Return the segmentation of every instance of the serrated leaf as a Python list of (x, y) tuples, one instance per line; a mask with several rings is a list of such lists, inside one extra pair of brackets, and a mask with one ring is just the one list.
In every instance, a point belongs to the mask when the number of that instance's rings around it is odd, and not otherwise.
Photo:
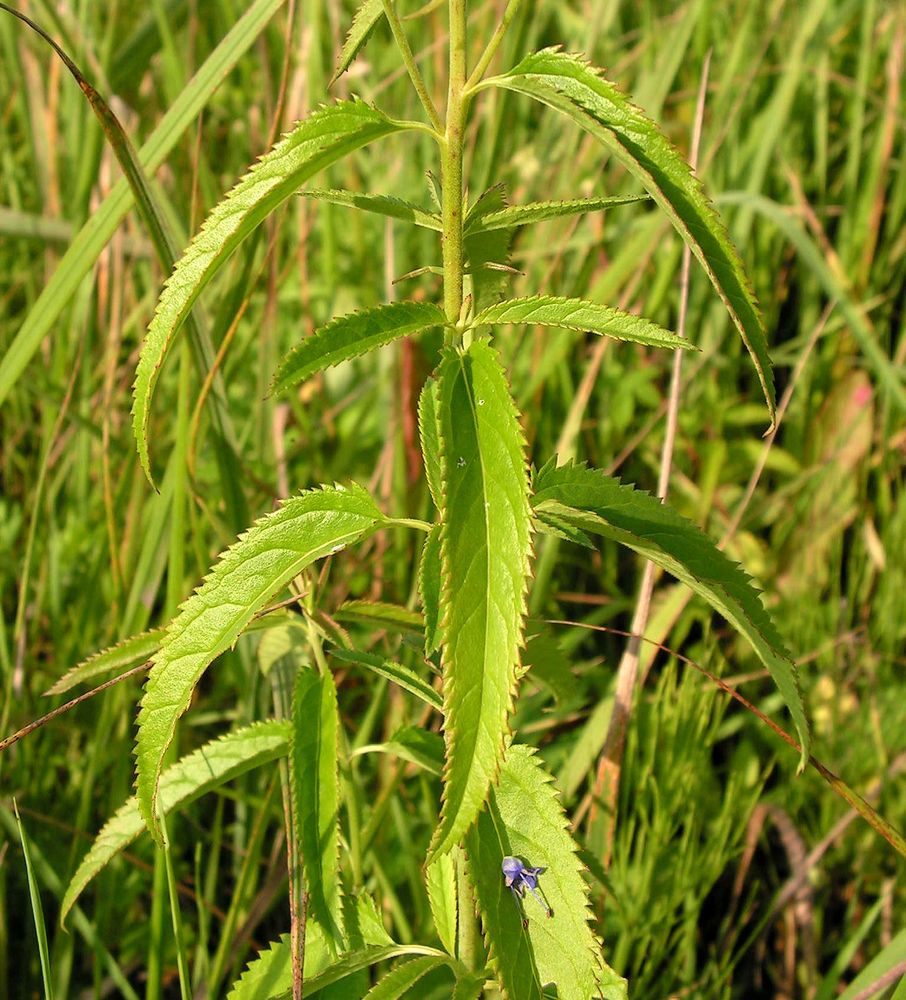
[[(558, 1000), (587, 1000), (591, 997), (627, 1000), (627, 983), (604, 962), (601, 946), (591, 929), (588, 891), (565, 816), (549, 775), (534, 757), (534, 751), (524, 746), (511, 746), (501, 770), (499, 782), (466, 841), (470, 867), (485, 933), (501, 986), (510, 1000), (540, 1000), (544, 986), (555, 983)], [(527, 892), (521, 907), (504, 881), (501, 864), (506, 856), (518, 857), (526, 865), (546, 869), (539, 877), (538, 888), (553, 913), (548, 919), (541, 904)]]
[(391, 195), (373, 195), (341, 189), (310, 189), (299, 193), (303, 197), (346, 207), (350, 207), (404, 221), (438, 232), (442, 231), (442, 221), (439, 215), (425, 210), (406, 200)]
[(506, 201), (502, 185), (495, 185), (482, 194), (466, 215), (463, 226), (469, 230), (464, 233), (463, 243), (464, 257), (467, 272), (470, 276), (474, 310), (481, 309), (484, 305), (500, 296), (507, 283), (507, 273), (510, 257), (510, 247), (513, 235), (511, 229), (482, 230), (475, 228), (476, 224), (488, 214), (506, 209)]
[(433, 956), (424, 956), (411, 959), (399, 965), (384, 976), (366, 995), (364, 1000), (398, 1000), (427, 974), (447, 964), (445, 959)]
[(350, 950), (357, 950), (367, 946), (390, 946), (394, 943), (385, 928), (373, 899), (370, 894), (358, 888), (353, 895), (351, 891), (344, 894), (344, 910), (347, 938)]
[(557, 218), (598, 211), (608, 208), (648, 200), (649, 195), (627, 195), (623, 196), (597, 197), (533, 203), (510, 206), (483, 214), (474, 219), (466, 228), (468, 233), (474, 232), (514, 228)]
[(440, 625), (441, 583), (441, 529), (439, 524), (434, 524), (426, 538), (422, 551), (419, 570), (419, 590), (422, 603), (425, 628), (425, 654), (427, 658), (441, 646), (443, 634)]
[(151, 480), (147, 436), (151, 402), (163, 362), (177, 333), (199, 295), (240, 243), (305, 181), (354, 150), (384, 136), (411, 126), (393, 121), (379, 111), (359, 101), (346, 101), (321, 109), (301, 122), (261, 158), (211, 212), (185, 251), (165, 285), (141, 349), (133, 391), (133, 429), (142, 466)]
[(384, 15), (384, 8), (382, 0), (365, 0), (357, 9), (341, 52), (337, 68), (329, 83), (331, 87), (336, 81), (348, 68), (367, 41), (370, 34), (379, 21)]
[(439, 400), (437, 382), (435, 378), (429, 378), (425, 383), (419, 396), (418, 413), (420, 442), (426, 477), (431, 495), (435, 505), (439, 510), (442, 498), (439, 431)]
[(586, 548), (594, 550), (596, 547), (587, 534), (574, 526), (547, 512), (541, 513), (536, 511), (535, 520), (535, 526), (538, 531), (557, 537), (563, 540), (572, 542)]
[(764, 329), (756, 302), (739, 256), (719, 215), (710, 203), (691, 168), (656, 125), (628, 100), (622, 92), (582, 59), (550, 48), (528, 56), (506, 74), (485, 81), (482, 86), (494, 85), (521, 92), (571, 117), (578, 125), (602, 142), (641, 183), (670, 219), (676, 229), (698, 259), (724, 303), (751, 356), (769, 408), (772, 427), (774, 419), (774, 388)]
[(149, 674), (139, 714), (136, 751), (138, 799), (149, 828), (157, 836), (155, 800), (164, 755), (173, 738), (177, 721), (188, 707), (195, 685), (209, 664), (232, 645), (257, 612), (265, 606), (270, 598), (312, 562), (368, 535), (387, 522), (367, 492), (359, 486), (311, 489), (286, 501), (280, 509), (261, 518), (225, 552), (196, 592), (185, 602), (176, 618), (167, 626), (166, 635)]
[(559, 518), (576, 522), (582, 529), (612, 538), (648, 558), (688, 585), (744, 635), (775, 681), (794, 720), (802, 748), (801, 767), (808, 760), (809, 734), (795, 666), (762, 603), (759, 594), (745, 572), (728, 558), (700, 528), (652, 496), (601, 472), (581, 465), (568, 464), (558, 468), (548, 465), (537, 477), (533, 502), (538, 511), (551, 511)]
[(342, 661), (363, 666), (375, 673), (392, 681), (416, 696), (439, 712), (443, 712), (443, 703), (441, 695), (417, 674), (409, 668), (376, 654), (366, 653), (355, 650), (337, 650), (332, 651), (333, 657)]
[(447, 752), (442, 815), (432, 842), (429, 861), (450, 850), (474, 822), (501, 761), (516, 684), (531, 544), (524, 440), (505, 375), (495, 352), (485, 342), (475, 341), (465, 353), (447, 352), (440, 368), (441, 432), (444, 500), (442, 510), (442, 614), (445, 642), (442, 661)]
[(336, 952), (343, 949), (342, 910), (339, 857), (338, 715), (336, 692), (330, 671), (320, 676), (314, 670), (304, 669), (298, 672), (293, 701), (293, 722), (290, 761), (293, 794), (294, 826), (301, 852), (308, 902), (307, 919), (320, 924)]
[(278, 392), (307, 379), (321, 370), (362, 355), (401, 337), (408, 336), (445, 323), (445, 314), (438, 306), (428, 303), (396, 302), (334, 319), (305, 339), (283, 358), (275, 376), (272, 391)]
[[(442, 961), (448, 961), (448, 956), (436, 950), (416, 945), (389, 945), (387, 946), (370, 946), (349, 952), (333, 962), (315, 976), (305, 976), (305, 995), (311, 996), (331, 985), (342, 981), (353, 975), (378, 963), (397, 957), (409, 955), (422, 955), (435, 957)], [(275, 991), (267, 1000), (292, 1000), (292, 988)]]
[[(159, 797), (160, 805), (165, 815), (192, 802), (200, 796), (247, 771), (285, 755), (288, 750), (290, 726), (286, 721), (269, 721), (254, 724), (214, 740), (183, 758), (168, 768), (161, 777)], [(136, 839), (146, 829), (137, 797), (132, 796), (103, 827), (69, 883), (61, 903), (61, 923), (88, 883), (120, 852)]]
[[(78, 685), (92, 681), (105, 674), (115, 672), (124, 673), (134, 665), (151, 659), (158, 650), (166, 630), (159, 628), (130, 637), (89, 657), (71, 669), (45, 692), (45, 697), (65, 693)], [(247, 630), (251, 632), (266, 631), (287, 626), (296, 627), (299, 619), (279, 610), (254, 620)]]
[(396, 731), (391, 739), (385, 742), (360, 746), (353, 752), (353, 756), (376, 752), (391, 754), (416, 765), (437, 776), (441, 775), (444, 761), (443, 740), (438, 734), (415, 726), (402, 726)]
[(473, 325), (508, 323), (539, 325), (591, 332), (649, 346), (696, 350), (690, 342), (649, 321), (621, 310), (578, 299), (544, 295), (508, 300), (491, 305), (474, 317)]
[(155, 629), (128, 638), (89, 657), (69, 670), (44, 693), (47, 697), (67, 692), (77, 685), (88, 682), (115, 671), (123, 672), (128, 669), (151, 658), (158, 649), (164, 633), (164, 629)]
[(398, 605), (387, 602), (360, 600), (345, 601), (337, 610), (334, 616), (338, 622), (366, 624), (373, 629), (387, 629), (393, 631), (421, 635), (424, 627), (422, 615), (418, 612)]
[(450, 955), (456, 955), (458, 916), (456, 885), (456, 877), (453, 859), (459, 849), (455, 848), (449, 853), (441, 855), (432, 863), (427, 866), (425, 873), (427, 892), (434, 925), (439, 938)]

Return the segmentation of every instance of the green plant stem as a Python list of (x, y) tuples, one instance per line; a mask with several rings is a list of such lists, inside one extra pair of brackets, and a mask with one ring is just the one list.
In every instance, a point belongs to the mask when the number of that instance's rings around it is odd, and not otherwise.
[(479, 83), (497, 51), (509, 26), (515, 17), (523, 0), (509, 0), (502, 18), (467, 82), (465, 88), (467, 92)]
[[(445, 341), (448, 346), (456, 346), (459, 337), (458, 328), (463, 306), (463, 138), (468, 99), (464, 92), (466, 75), (466, 0), (449, 0), (450, 47), (449, 52), (449, 81), (445, 137), (442, 146), (442, 238), (444, 293), (444, 310), (450, 326), (445, 330)], [(472, 889), (466, 872), (464, 858), (459, 854), (457, 861), (458, 943), (459, 958), (471, 971), (483, 965), (482, 950)]]
[[(454, 324), (459, 323), (463, 300), (463, 138), (466, 103), (463, 93), (465, 82), (466, 58), (465, 40), (466, 14), (464, 0), (450, 0), (449, 11), (450, 38), (449, 77), (446, 130), (442, 151), (442, 237), (444, 288), (444, 307), (448, 322)], [(455, 330), (448, 329), (444, 334), (449, 345), (457, 335)]]
[(471, 971), (477, 971), (484, 965), (473, 891), (469, 880), (463, 851), (458, 851), (455, 856), (458, 921), (457, 950), (460, 961)]
[(440, 135), (443, 131), (443, 125), (418, 67), (392, 0), (383, 0), (384, 10), (411, 81), (435, 132)]

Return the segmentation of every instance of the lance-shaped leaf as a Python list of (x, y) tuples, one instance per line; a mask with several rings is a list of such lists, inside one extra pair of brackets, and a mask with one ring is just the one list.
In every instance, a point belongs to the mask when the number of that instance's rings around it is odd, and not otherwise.
[(467, 233), (499, 229), (513, 228), (553, 219), (602, 210), (611, 207), (647, 200), (648, 195), (625, 195), (542, 202), (508, 206), (504, 208), (478, 215), (465, 227)]
[(409, 992), (412, 987), (429, 973), (443, 966), (448, 964), (448, 959), (437, 956), (422, 956), (401, 963), (388, 973), (365, 995), (364, 1000), (399, 1000), (405, 995), (411, 995)]
[(302, 197), (354, 208), (388, 217), (410, 222), (421, 227), (440, 232), (443, 227), (440, 215), (427, 211), (412, 203), (398, 197), (386, 195), (373, 195), (341, 189), (310, 189), (299, 193)]
[(426, 884), (431, 912), (437, 934), (444, 946), (452, 956), (456, 953), (458, 918), (458, 909), (454, 860), (460, 849), (455, 847), (450, 853), (439, 856), (436, 861), (426, 867), (425, 874)]
[(384, 136), (412, 126), (393, 121), (379, 111), (360, 101), (345, 101), (320, 110), (301, 122), (253, 166), (209, 215), (177, 264), (164, 288), (141, 350), (135, 381), (133, 403), (133, 428), (141, 462), (150, 480), (147, 430), (152, 396), (163, 363), (174, 338), (196, 299), (240, 243), (305, 181), (350, 152)]
[(539, 325), (587, 331), (649, 346), (686, 349), (696, 349), (688, 341), (643, 318), (616, 309), (579, 299), (544, 295), (508, 300), (489, 306), (474, 318), (473, 325), (508, 323)]
[(445, 640), (443, 659), (446, 753), (442, 818), (433, 838), (429, 861), (451, 849), (474, 822), (502, 760), (510, 710), (516, 684), (531, 539), (524, 441), (505, 376), (495, 353), (485, 342), (475, 341), (465, 353), (447, 352), (440, 370), (441, 443), (443, 476), (442, 541), (442, 615)]
[(442, 698), (434, 688), (408, 667), (387, 659), (377, 654), (361, 652), (356, 650), (334, 650), (331, 656), (344, 662), (365, 667), (378, 675), (392, 681), (404, 689), (413, 694), (438, 712), (443, 712)]
[(372, 533), (387, 522), (367, 492), (359, 486), (312, 489), (288, 500), (280, 509), (261, 518), (221, 557), (197, 591), (184, 603), (177, 617), (171, 622), (147, 681), (139, 716), (136, 748), (138, 801), (150, 830), (158, 837), (155, 809), (158, 783), (164, 755), (173, 738), (177, 721), (188, 707), (195, 685), (211, 661), (229, 648), (270, 598), (312, 562)]
[(155, 629), (128, 638), (106, 649), (92, 655), (68, 671), (44, 693), (49, 696), (65, 693), (80, 684), (86, 683), (106, 674), (116, 671), (121, 672), (151, 658), (157, 651), (164, 634), (164, 629)]
[[(172, 765), (163, 773), (160, 783), (159, 802), (165, 815), (192, 802), (200, 796), (237, 776), (285, 755), (288, 750), (290, 726), (285, 721), (269, 721), (251, 725), (210, 742)], [(105, 865), (137, 838), (146, 829), (137, 798), (132, 796), (104, 826), (80, 864), (65, 892), (61, 906), (61, 921), (65, 920), (67, 914), (90, 881), (102, 870)]]
[(809, 731), (798, 683), (797, 670), (760, 599), (758, 592), (745, 572), (720, 551), (711, 539), (697, 526), (649, 494), (623, 483), (599, 470), (569, 463), (557, 469), (551, 462), (537, 475), (533, 503), (540, 512), (549, 511), (581, 528), (615, 540), (636, 551), (689, 585), (744, 636), (776, 682), (794, 721), (802, 748), (801, 768), (808, 759)]
[[(588, 892), (568, 824), (549, 775), (534, 757), (534, 751), (522, 745), (509, 748), (499, 779), (479, 820), (466, 839), (470, 874), (473, 879), (485, 933), (503, 993), (512, 1000), (541, 1000), (543, 987), (554, 983), (558, 1000), (588, 1000), (592, 997), (627, 1000), (627, 983), (604, 962), (600, 943), (591, 930)], [(545, 869), (538, 877), (538, 890), (553, 915), (547, 916), (543, 905), (528, 892), (519, 902), (505, 883), (502, 867), (504, 857), (517, 857), (527, 866)]]
[(440, 417), (438, 388), (435, 378), (429, 378), (425, 383), (419, 396), (418, 411), (419, 435), (426, 477), (431, 495), (436, 507), (440, 508), (442, 504), (440, 450)]
[(337, 746), (338, 718), (336, 690), (330, 671), (320, 676), (311, 669), (298, 672), (293, 702), (293, 728), (290, 761), (293, 796), (293, 822), (301, 851), (308, 902), (307, 920), (320, 923), (335, 953), (343, 949), (342, 908), (339, 862), (340, 833), (339, 824), (338, 750)]
[(729, 313), (752, 357), (774, 425), (774, 389), (762, 320), (740, 258), (719, 215), (711, 205), (693, 171), (656, 125), (628, 100), (622, 92), (582, 59), (550, 48), (526, 57), (508, 73), (485, 81), (482, 86), (495, 85), (526, 94), (562, 112), (603, 143), (642, 184), (666, 214), (704, 268)]
[(337, 68), (330, 82), (330, 87), (346, 71), (368, 39), (373, 29), (384, 14), (383, 0), (363, 0), (355, 14), (341, 52)]
[(425, 654), (427, 658), (441, 646), (443, 639), (440, 626), (441, 588), (442, 579), (441, 562), (441, 543), (440, 524), (434, 524), (425, 541), (421, 556), (419, 571), (419, 590), (423, 608), (425, 644)]
[(438, 306), (428, 303), (398, 302), (336, 318), (305, 339), (283, 359), (274, 379), (274, 391), (280, 391), (309, 378), (319, 371), (356, 357), (401, 337), (445, 324), (445, 314)]

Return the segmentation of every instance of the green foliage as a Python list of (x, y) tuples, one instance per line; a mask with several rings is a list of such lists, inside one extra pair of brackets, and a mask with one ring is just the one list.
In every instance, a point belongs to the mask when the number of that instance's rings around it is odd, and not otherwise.
[(537, 510), (551, 510), (559, 519), (576, 522), (582, 529), (611, 538), (645, 556), (690, 586), (744, 635), (773, 678), (795, 723), (801, 745), (800, 765), (804, 767), (809, 753), (809, 731), (795, 667), (747, 574), (718, 550), (715, 544), (692, 523), (655, 498), (597, 470), (570, 463), (559, 468), (550, 463), (535, 477), (533, 503)]
[(306, 181), (352, 151), (406, 127), (360, 101), (342, 102), (319, 110), (298, 125), (258, 161), (209, 215), (181, 258), (165, 286), (142, 347), (134, 384), (133, 426), (138, 452), (146, 473), (151, 480), (147, 430), (152, 397), (163, 363), (178, 331), (199, 295), (243, 240)]
[[(18, 799), (29, 840), (0, 802), (0, 994), (194, 996), (291, 997), (290, 925), (305, 938), (304, 994), (336, 999), (624, 996), (626, 978), (634, 998), (857, 995), (899, 967), (903, 940), (883, 916), (904, 909), (883, 836), (902, 849), (904, 703), (896, 674), (904, 640), (901, 325), (906, 197), (895, 81), (905, 23), (882, 3), (742, 4), (627, 4), (312, 3), (188, 4), (94, 5), (62, 0), (33, 11), (98, 89), (83, 96), (6, 15), (0, 16), (1, 139), (0, 420), (0, 737), (4, 787)], [(789, 707), (799, 732), (836, 773), (794, 775), (796, 755), (694, 666), (722, 676), (772, 719)], [(623, 748), (602, 750), (635, 647), (625, 632), (643, 632)], [(765, 421), (743, 342), (769, 399), (768, 342), (780, 372), (779, 435), (757, 440)], [(135, 682), (124, 675), (154, 658), (139, 724), (139, 792), (130, 800)], [(541, 902), (506, 888), (502, 858), (538, 867)], [(44, 723), (42, 698), (110, 679)], [(126, 415), (138, 356), (142, 413), (137, 453)], [(611, 477), (648, 486), (669, 470), (669, 506)], [(660, 566), (646, 617), (638, 554)], [(704, 265), (681, 293), (683, 241)], [(149, 441), (160, 464), (158, 495), (143, 477)], [(138, 837), (166, 816), (166, 851)], [(680, 152), (702, 125), (695, 173)], [(318, 111), (333, 67), (337, 92), (340, 104)], [(668, 389), (673, 365), (683, 370), (676, 413)], [(529, 535), (540, 535), (527, 594)], [(183, 320), (189, 336), (162, 371)], [(125, 135), (152, 137), (133, 159)], [(161, 373), (169, 406), (151, 406)], [(800, 693), (786, 644), (800, 657)]]
[(741, 261), (727, 234), (726, 228), (704, 194), (691, 169), (659, 129), (593, 67), (576, 57), (550, 49), (528, 56), (506, 74), (486, 82), (526, 94), (568, 115), (581, 127), (600, 140), (641, 183), (667, 215), (700, 262), (726, 306), (754, 362), (773, 421), (774, 409), (774, 389), (762, 320)]
[(138, 800), (146, 822), (154, 834), (158, 829), (155, 811), (159, 778), (165, 753), (173, 738), (176, 722), (188, 706), (196, 684), (207, 666), (219, 655), (233, 646), (240, 634), (274, 594), (315, 561), (365, 537), (387, 522), (370, 497), (361, 487), (310, 490), (286, 501), (280, 509), (260, 519), (221, 557), (199, 589), (184, 605), (168, 629), (148, 678), (138, 718), (136, 750)]
[(105, 675), (117, 671), (121, 672), (151, 658), (157, 651), (165, 633), (163, 629), (154, 629), (126, 639), (106, 649), (94, 654), (75, 666), (54, 683), (45, 693), (49, 696), (62, 694), (81, 684), (87, 683)]
[(513, 228), (545, 221), (603, 210), (608, 208), (647, 200), (645, 195), (626, 195), (543, 202), (521, 205), (511, 205), (492, 211), (488, 211), (474, 216), (464, 225), (467, 233)]
[[(482, 918), (492, 957), (509, 998), (541, 998), (546, 984), (555, 984), (560, 1000), (583, 1000), (596, 994), (613, 1000), (626, 1000), (626, 983), (609, 968), (601, 955), (601, 947), (591, 931), (588, 891), (564, 815), (550, 779), (529, 747), (512, 745), (507, 752), (498, 783), (476, 825), (467, 835), (466, 843)], [(552, 914), (548, 919), (541, 904), (530, 894), (518, 904), (500, 875), (504, 857), (518, 857), (527, 865), (545, 869), (539, 877), (539, 890)]]
[(297, 676), (293, 700), (293, 718), (290, 763), (292, 786), (293, 818), (302, 860), (308, 904), (307, 920), (320, 924), (330, 945), (342, 949), (343, 941), (339, 849), (338, 725), (337, 700), (332, 675), (328, 672), (320, 676), (311, 670), (301, 670)]
[(439, 307), (426, 303), (398, 302), (336, 319), (304, 340), (282, 362), (275, 377), (274, 391), (281, 391), (329, 367), (358, 356), (401, 337), (411, 335), (444, 323), (445, 319), (443, 312)]
[(364, 0), (357, 9), (340, 54), (339, 62), (331, 82), (335, 82), (348, 68), (367, 41), (369, 36), (378, 22), (384, 15), (384, 9), (383, 0)]
[(543, 295), (528, 298), (502, 301), (481, 311), (474, 319), (474, 325), (509, 323), (548, 326), (566, 329), (583, 330), (649, 346), (688, 349), (695, 349), (689, 342), (650, 322), (625, 312), (582, 300)]
[(505, 377), (493, 349), (477, 341), (465, 353), (447, 353), (440, 370), (439, 381), (443, 500), (441, 515), (442, 608), (445, 735), (447, 743), (443, 812), (430, 851), (431, 860), (451, 849), (473, 823), (495, 778), (502, 757), (517, 676), (530, 546), (528, 482), (523, 439)]
[[(160, 779), (159, 808), (165, 816), (248, 770), (273, 761), (287, 753), (289, 740), (289, 727), (287, 723), (272, 720), (236, 730), (203, 746), (166, 769)], [(131, 797), (111, 818), (100, 832), (70, 881), (61, 905), (61, 921), (65, 918), (85, 888), (111, 860), (137, 838), (146, 829), (138, 797)]]

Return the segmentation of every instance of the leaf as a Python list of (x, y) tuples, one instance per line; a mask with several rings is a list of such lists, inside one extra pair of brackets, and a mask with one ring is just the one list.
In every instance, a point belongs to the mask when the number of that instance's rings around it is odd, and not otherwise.
[(156, 653), (164, 633), (164, 629), (155, 629), (128, 638), (104, 650), (94, 654), (69, 670), (45, 692), (45, 696), (52, 696), (67, 692), (77, 685), (91, 681), (100, 676), (117, 671), (121, 672), (149, 659)]
[(576, 522), (581, 528), (615, 540), (641, 554), (687, 584), (744, 635), (774, 679), (793, 718), (802, 748), (801, 768), (808, 759), (809, 733), (795, 666), (761, 602), (759, 594), (744, 571), (723, 554), (702, 530), (654, 497), (597, 470), (569, 463), (556, 469), (551, 462), (537, 476), (533, 503), (539, 511), (550, 511), (562, 519)]
[[(591, 997), (627, 1000), (627, 983), (604, 962), (600, 945), (589, 925), (590, 913), (588, 891), (565, 816), (550, 777), (527, 746), (511, 746), (501, 769), (499, 783), (493, 790), (486, 807), (466, 839), (469, 864), (485, 932), (501, 985), (510, 1000), (531, 1000), (542, 996), (542, 987), (555, 983), (558, 1000), (587, 1000)], [(503, 879), (502, 863), (505, 856), (516, 856), (527, 865), (546, 869), (539, 877), (538, 888), (552, 912), (550, 919), (536, 899), (527, 892), (521, 908)]]
[(569, 523), (558, 518), (548, 512), (535, 512), (535, 526), (538, 531), (576, 544), (594, 550), (596, 547), (587, 534)]
[(398, 605), (385, 602), (361, 600), (354, 600), (343, 603), (333, 616), (340, 622), (366, 624), (371, 630), (384, 629), (399, 632), (421, 635), (424, 627), (422, 615), (416, 611)]
[[(233, 985), (228, 995), (228, 1000), (262, 1000), (288, 992), (292, 996), (292, 961), (291, 940), (289, 935), (282, 935), (279, 940), (263, 951), (249, 964), (239, 979)], [(336, 958), (332, 945), (321, 925), (313, 921), (307, 921), (305, 929), (305, 949), (303, 974), (306, 986), (305, 996), (311, 995), (307, 988), (308, 980), (327, 969)], [(319, 1000), (349, 1000), (350, 993), (344, 992), (342, 986), (336, 990), (329, 988), (319, 995)], [(367, 985), (351, 995), (361, 996)]]
[(466, 215), (464, 226), (468, 231), (464, 232), (463, 246), (466, 269), (470, 276), (474, 310), (480, 309), (488, 302), (497, 299), (506, 287), (512, 237), (512, 231), (508, 229), (481, 230), (476, 227), (480, 220), (490, 213), (505, 210), (506, 202), (502, 185), (496, 185), (482, 194)]
[(447, 352), (440, 369), (441, 431), (444, 497), (442, 512), (442, 615), (445, 643), (442, 659), (447, 756), (441, 819), (432, 842), (429, 861), (450, 850), (474, 822), (502, 760), (509, 713), (515, 693), (531, 544), (524, 440), (504, 374), (495, 352), (485, 342), (475, 341), (465, 353)]
[(443, 711), (443, 703), (440, 695), (425, 681), (409, 668), (378, 655), (352, 650), (337, 650), (332, 651), (333, 657), (342, 661), (363, 666), (375, 673), (392, 681), (416, 696), (439, 712)]
[[(105, 199), (80, 230), (34, 304), (12, 343), (0, 360), (0, 405), (78, 288), (83, 278), (90, 272), (102, 250), (134, 203), (134, 195), (124, 177), (115, 184)], [(284, 4), (285, 0), (256, 0), (220, 42), (166, 113), (152, 134), (139, 151), (138, 158), (143, 168), (151, 175), (161, 165), (219, 85), (255, 41), (275, 12)]]
[(694, 345), (657, 325), (640, 317), (612, 308), (579, 299), (542, 295), (508, 300), (491, 305), (474, 317), (473, 326), (488, 324), (509, 323), (539, 325), (591, 332), (654, 347), (667, 347), (696, 350)]
[(429, 658), (443, 643), (443, 635), (440, 625), (441, 579), (441, 525), (434, 524), (426, 539), (422, 551), (419, 570), (419, 590), (422, 603), (425, 627), (425, 656)]
[(740, 258), (719, 215), (711, 205), (693, 171), (656, 125), (631, 103), (621, 91), (581, 58), (548, 48), (525, 58), (508, 73), (485, 81), (481, 87), (493, 85), (523, 93), (569, 116), (581, 127), (603, 143), (642, 184), (665, 213), (703, 267), (725, 305), (752, 358), (771, 416), (771, 427), (774, 420), (774, 389), (762, 320)]
[(133, 391), (133, 429), (142, 465), (151, 480), (147, 436), (152, 396), (167, 352), (197, 298), (240, 243), (271, 213), (313, 175), (353, 151), (377, 139), (412, 126), (392, 121), (379, 111), (359, 101), (346, 101), (321, 109), (302, 121), (268, 152), (264, 154), (228, 194), (213, 209), (185, 251), (165, 285), (141, 349)]
[(137, 757), (137, 793), (142, 812), (153, 835), (158, 836), (155, 810), (158, 782), (165, 752), (173, 738), (177, 721), (188, 707), (195, 685), (210, 662), (230, 647), (270, 598), (312, 562), (366, 536), (388, 523), (365, 490), (355, 485), (349, 488), (337, 487), (306, 491), (286, 501), (280, 509), (261, 518), (223, 555), (194, 594), (182, 606), (178, 615), (170, 624), (147, 681), (138, 718)]
[[(434, 949), (416, 945), (394, 945), (368, 946), (348, 953), (333, 962), (315, 976), (305, 976), (305, 996), (312, 996), (321, 990), (379, 962), (406, 955), (423, 955), (435, 957), (442, 961), (448, 961), (448, 956)], [(292, 987), (272, 993), (269, 1000), (292, 1000)]]
[(425, 383), (419, 396), (418, 413), (420, 442), (426, 476), (430, 492), (435, 505), (439, 509), (442, 503), (439, 427), (440, 420), (438, 387), (436, 379), (430, 377)]
[(344, 190), (330, 189), (311, 189), (300, 192), (300, 196), (346, 207), (351, 207), (392, 218), (410, 222), (421, 227), (440, 232), (442, 231), (442, 221), (438, 214), (427, 211), (412, 203), (398, 197), (386, 195), (373, 195)]
[(412, 987), (427, 974), (447, 964), (447, 959), (433, 956), (424, 956), (409, 960), (399, 965), (381, 979), (366, 995), (364, 1000), (398, 1000)]
[(307, 379), (322, 370), (359, 356), (401, 337), (412, 335), (432, 327), (443, 326), (446, 321), (444, 311), (431, 303), (396, 302), (334, 319), (305, 339), (284, 357), (275, 376), (272, 391), (278, 392)]
[(428, 897), (435, 928), (439, 938), (450, 955), (456, 955), (458, 915), (456, 887), (456, 877), (453, 858), (459, 849), (455, 847), (452, 852), (441, 855), (431, 864), (426, 867), (425, 875)]
[(356, 756), (376, 752), (391, 754), (416, 765), (439, 777), (442, 773), (443, 765), (443, 740), (438, 734), (416, 726), (401, 726), (389, 741), (375, 744), (367, 744), (356, 748), (350, 756)]
[(627, 195), (623, 196), (597, 197), (579, 199), (533, 203), (522, 205), (514, 205), (486, 213), (475, 218), (467, 228), (467, 233), (514, 228), (562, 217), (602, 210), (606, 208), (648, 200), (648, 195)]
[[(77, 685), (89, 682), (104, 674), (113, 672), (124, 673), (134, 665), (151, 659), (158, 650), (166, 630), (158, 628), (128, 638), (89, 657), (68, 671), (45, 692), (45, 697), (65, 693)], [(248, 627), (249, 632), (264, 632), (285, 627), (301, 628), (299, 618), (278, 610), (256, 619)]]
[(384, 14), (384, 8), (382, 0), (363, 0), (356, 12), (342, 49), (338, 65), (336, 70), (328, 85), (332, 86), (336, 81), (348, 68), (367, 41), (369, 36), (379, 20)]
[[(159, 799), (162, 810), (166, 816), (237, 776), (287, 754), (290, 728), (286, 721), (267, 721), (253, 724), (211, 741), (167, 768), (161, 777)], [(66, 916), (87, 885), (116, 855), (122, 851), (144, 831), (145, 825), (137, 797), (132, 796), (103, 827), (69, 883), (61, 904), (61, 922), (65, 921)]]
[(302, 669), (297, 674), (293, 705), (293, 722), (290, 759), (295, 828), (301, 853), (308, 901), (307, 919), (320, 923), (335, 953), (343, 949), (342, 910), (339, 862), (340, 838), (339, 824), (338, 731), (337, 698), (332, 676), (329, 671), (320, 676), (312, 669)]

